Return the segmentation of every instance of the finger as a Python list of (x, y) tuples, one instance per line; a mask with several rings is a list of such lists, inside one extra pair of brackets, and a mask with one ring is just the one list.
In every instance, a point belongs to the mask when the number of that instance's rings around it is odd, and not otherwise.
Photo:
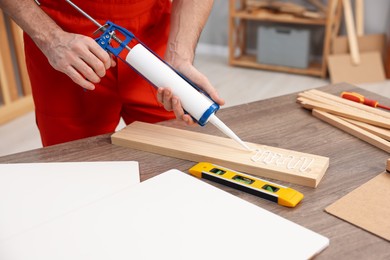
[(91, 82), (94, 83), (98, 83), (100, 82), (100, 78), (92, 68), (85, 62), (81, 59), (78, 59), (73, 62), (73, 67), (82, 75)]
[(92, 68), (99, 77), (104, 77), (106, 73), (106, 69), (110, 68), (111, 64), (111, 59), (108, 53), (101, 48), (95, 41), (89, 38), (86, 38), (87, 42), (88, 40), (86, 47), (88, 49), (81, 50), (80, 56), (84, 61), (87, 64)]
[(172, 98), (172, 105), (173, 111), (175, 115), (176, 118), (182, 120), (183, 116), (184, 115), (185, 115), (184, 111), (182, 107), (179, 98), (175, 96), (173, 97)]
[(157, 98), (159, 102), (163, 104), (164, 108), (168, 111), (172, 111), (172, 93), (170, 89), (168, 88), (158, 88), (157, 93)]
[(224, 105), (225, 103), (224, 99), (220, 98), (217, 91), (216, 90), (212, 85), (208, 79), (194, 67), (191, 65), (186, 67), (185, 71), (183, 71), (184, 74), (189, 77), (190, 80), (198, 86), (210, 96), (214, 101), (220, 105)]
[(80, 75), (80, 73), (74, 68), (70, 66), (69, 66), (65, 72), (72, 80), (74, 82), (84, 88), (90, 90), (94, 90), (95, 88), (94, 84), (93, 84)]
[(172, 92), (169, 88), (165, 88), (164, 90), (163, 88), (163, 101), (164, 107), (167, 111), (171, 111), (173, 110), (172, 101), (173, 96)]
[(172, 103), (173, 109), (175, 116), (178, 120), (182, 120), (187, 125), (192, 125), (195, 123), (190, 115), (186, 114), (185, 113), (180, 102), (179, 98), (175, 96), (173, 96), (172, 99)]
[(196, 84), (202, 88), (214, 101), (220, 105), (224, 105), (225, 104), (225, 100), (220, 97), (217, 91), (211, 84), (209, 80), (202, 74), (200, 74)]
[(115, 67), (117, 63), (116, 64), (115, 57), (113, 54), (108, 54), (110, 55), (111, 63), (111, 67)]
[(163, 104), (163, 88), (158, 88), (157, 91), (157, 98), (158, 102), (161, 102), (159, 103)]
[(102, 62), (105, 68), (105, 69), (109, 69), (112, 65), (111, 64), (111, 59), (109, 54), (94, 41), (91, 39), (93, 42), (92, 44), (92, 42), (87, 46), (89, 46), (89, 50)]
[(97, 76), (101, 78), (105, 76), (106, 72), (106, 67), (105, 69), (104, 65), (101, 60), (100, 60), (95, 56), (91, 53), (84, 53), (82, 57), (81, 58), (88, 66), (89, 67), (94, 71)]
[(187, 125), (192, 126), (190, 125), (195, 125), (196, 123), (190, 115), (186, 114), (185, 113), (182, 117), (182, 119), (186, 124)]

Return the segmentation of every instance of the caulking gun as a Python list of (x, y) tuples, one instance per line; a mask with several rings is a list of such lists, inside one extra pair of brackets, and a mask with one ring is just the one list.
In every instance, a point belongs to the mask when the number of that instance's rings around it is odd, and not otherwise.
[[(96, 42), (105, 50), (116, 56), (135, 70), (156, 87), (169, 87), (174, 95), (179, 98), (184, 110), (196, 120), (199, 125), (203, 126), (208, 122), (210, 122), (225, 134), (237, 142), (247, 150), (251, 150), (239, 137), (218, 118), (215, 114), (219, 109), (219, 105), (212, 100), (209, 96), (192, 82), (178, 72), (165, 62), (149, 49), (129, 31), (109, 21), (103, 26), (72, 2), (69, 0), (65, 0), (72, 6), (95, 24), (102, 33), (100, 37), (96, 38)], [(111, 45), (113, 39), (116, 45)], [(120, 33), (121, 38), (117, 37)]]

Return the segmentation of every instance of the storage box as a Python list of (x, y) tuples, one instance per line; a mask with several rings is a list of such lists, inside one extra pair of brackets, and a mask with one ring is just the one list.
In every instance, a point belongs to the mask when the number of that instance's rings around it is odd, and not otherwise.
[(265, 25), (258, 28), (257, 39), (257, 60), (259, 63), (272, 65), (285, 66), (299, 68), (307, 68), (309, 63), (310, 47), (310, 29), (283, 26)]

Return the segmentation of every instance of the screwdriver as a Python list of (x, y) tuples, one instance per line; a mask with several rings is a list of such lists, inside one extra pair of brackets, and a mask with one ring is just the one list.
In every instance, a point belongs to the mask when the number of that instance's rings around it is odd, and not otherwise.
[(376, 107), (388, 110), (390, 110), (390, 107), (385, 106), (378, 103), (378, 101), (374, 100), (368, 99), (362, 95), (358, 93), (354, 92), (342, 92), (341, 95), (341, 97), (349, 100), (367, 105), (373, 107), (377, 108)]

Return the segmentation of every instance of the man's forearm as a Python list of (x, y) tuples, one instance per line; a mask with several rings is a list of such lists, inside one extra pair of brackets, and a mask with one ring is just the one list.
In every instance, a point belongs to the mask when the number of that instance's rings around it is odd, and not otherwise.
[(0, 0), (0, 8), (12, 18), (34, 41), (40, 48), (47, 48), (54, 34), (63, 30), (32, 0)]
[(210, 13), (213, 4), (213, 0), (203, 0), (199, 1), (195, 0), (173, 0), (171, 19), (171, 29), (168, 44), (167, 56), (168, 60), (171, 64), (175, 64), (177, 58), (183, 59), (192, 63), (194, 58), (194, 52), (201, 33)]
[(107, 69), (116, 64), (110, 60), (110, 56), (91, 38), (83, 35), (63, 31), (33, 0), (0, 0), (0, 7), (13, 18), (18, 25), (29, 35), (47, 58), (53, 68), (66, 74), (77, 84), (92, 91), (95, 87), (93, 83), (98, 83), (105, 74)]

